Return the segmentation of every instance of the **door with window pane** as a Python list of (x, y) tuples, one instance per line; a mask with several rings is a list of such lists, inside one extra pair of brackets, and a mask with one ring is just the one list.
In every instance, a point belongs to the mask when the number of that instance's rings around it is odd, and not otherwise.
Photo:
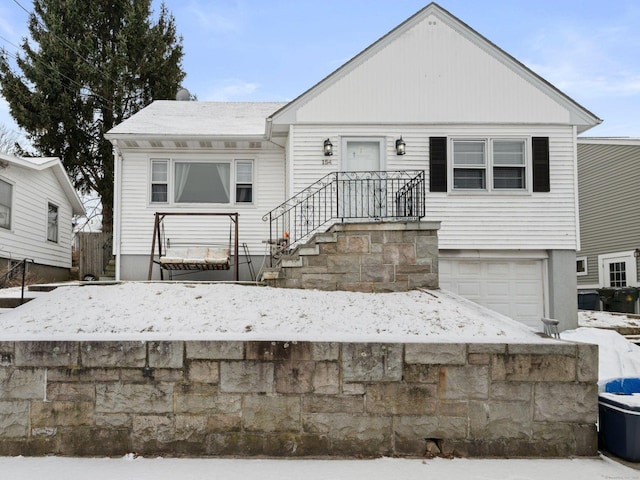
[(345, 173), (339, 183), (341, 201), (339, 215), (345, 218), (377, 218), (386, 216), (387, 210), (387, 189), (386, 181), (380, 172), (382, 168), (381, 140), (357, 139), (349, 139), (345, 140), (344, 156), (342, 162), (342, 169)]
[(619, 288), (620, 287), (637, 286), (637, 280), (636, 259), (633, 251), (601, 255), (598, 256), (599, 276), (600, 284), (605, 287)]

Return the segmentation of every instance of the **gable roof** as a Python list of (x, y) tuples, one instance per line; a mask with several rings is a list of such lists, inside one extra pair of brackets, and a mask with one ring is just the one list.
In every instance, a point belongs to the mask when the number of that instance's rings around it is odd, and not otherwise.
[[(520, 62), (444, 9), (435, 3), (431, 3), (374, 43), (312, 87), (274, 113), (267, 120), (274, 125), (294, 123), (297, 121), (297, 111), (326, 91), (387, 48), (396, 40), (408, 34), (410, 30), (425, 21), (428, 17), (432, 16), (458, 33), (498, 62), (516, 74), (525, 82), (531, 85), (549, 100), (567, 112), (568, 124), (577, 125), (579, 133), (601, 123), (600, 119)], [(392, 96), (392, 92), (386, 92), (386, 96)]]
[(73, 215), (82, 215), (86, 213), (85, 209), (61, 161), (58, 157), (21, 157), (0, 153), (0, 166), (9, 164), (35, 171), (43, 171), (51, 168), (53, 173), (70, 203)]
[(263, 137), (265, 133), (265, 119), (273, 112), (282, 107), (285, 103), (257, 102), (212, 102), (190, 101), (157, 100), (110, 130), (104, 136), (108, 139), (116, 139), (125, 136), (140, 136), (145, 137), (166, 136), (214, 136), (227, 137), (258, 136)]

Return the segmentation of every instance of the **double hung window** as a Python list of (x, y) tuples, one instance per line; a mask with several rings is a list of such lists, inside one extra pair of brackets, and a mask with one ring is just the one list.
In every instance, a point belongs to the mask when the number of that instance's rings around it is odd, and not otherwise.
[(48, 202), (47, 230), (47, 240), (53, 242), (58, 242), (58, 206)]
[(151, 165), (151, 203), (168, 203), (168, 160), (152, 160)]
[(12, 197), (13, 191), (13, 185), (0, 179), (0, 228), (10, 229), (11, 227)]
[(454, 140), (452, 142), (453, 168), (453, 190), (480, 190), (484, 191), (511, 190), (526, 190), (527, 186), (526, 177), (526, 166), (525, 141), (520, 139), (508, 140), (499, 139), (465, 140)]

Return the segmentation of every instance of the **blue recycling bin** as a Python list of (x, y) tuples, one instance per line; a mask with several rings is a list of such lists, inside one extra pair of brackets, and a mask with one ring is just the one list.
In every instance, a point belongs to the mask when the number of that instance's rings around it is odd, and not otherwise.
[(609, 452), (622, 459), (633, 462), (640, 462), (640, 378), (624, 378), (613, 380), (604, 385), (604, 392), (599, 394), (598, 402), (599, 416), (599, 431), (598, 435), (600, 448)]

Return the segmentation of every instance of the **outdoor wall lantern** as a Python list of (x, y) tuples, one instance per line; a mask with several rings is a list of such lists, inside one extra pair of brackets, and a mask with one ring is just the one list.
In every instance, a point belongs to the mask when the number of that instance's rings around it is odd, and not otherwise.
[(638, 248), (637, 247), (634, 251), (634, 257), (639, 258), (640, 258), (640, 249)]
[(324, 155), (327, 156), (332, 156), (333, 154), (333, 145), (328, 137), (324, 142)]
[(397, 155), (402, 156), (400, 155), (405, 155), (406, 151), (406, 145), (401, 136), (399, 139), (397, 139), (395, 143)]

